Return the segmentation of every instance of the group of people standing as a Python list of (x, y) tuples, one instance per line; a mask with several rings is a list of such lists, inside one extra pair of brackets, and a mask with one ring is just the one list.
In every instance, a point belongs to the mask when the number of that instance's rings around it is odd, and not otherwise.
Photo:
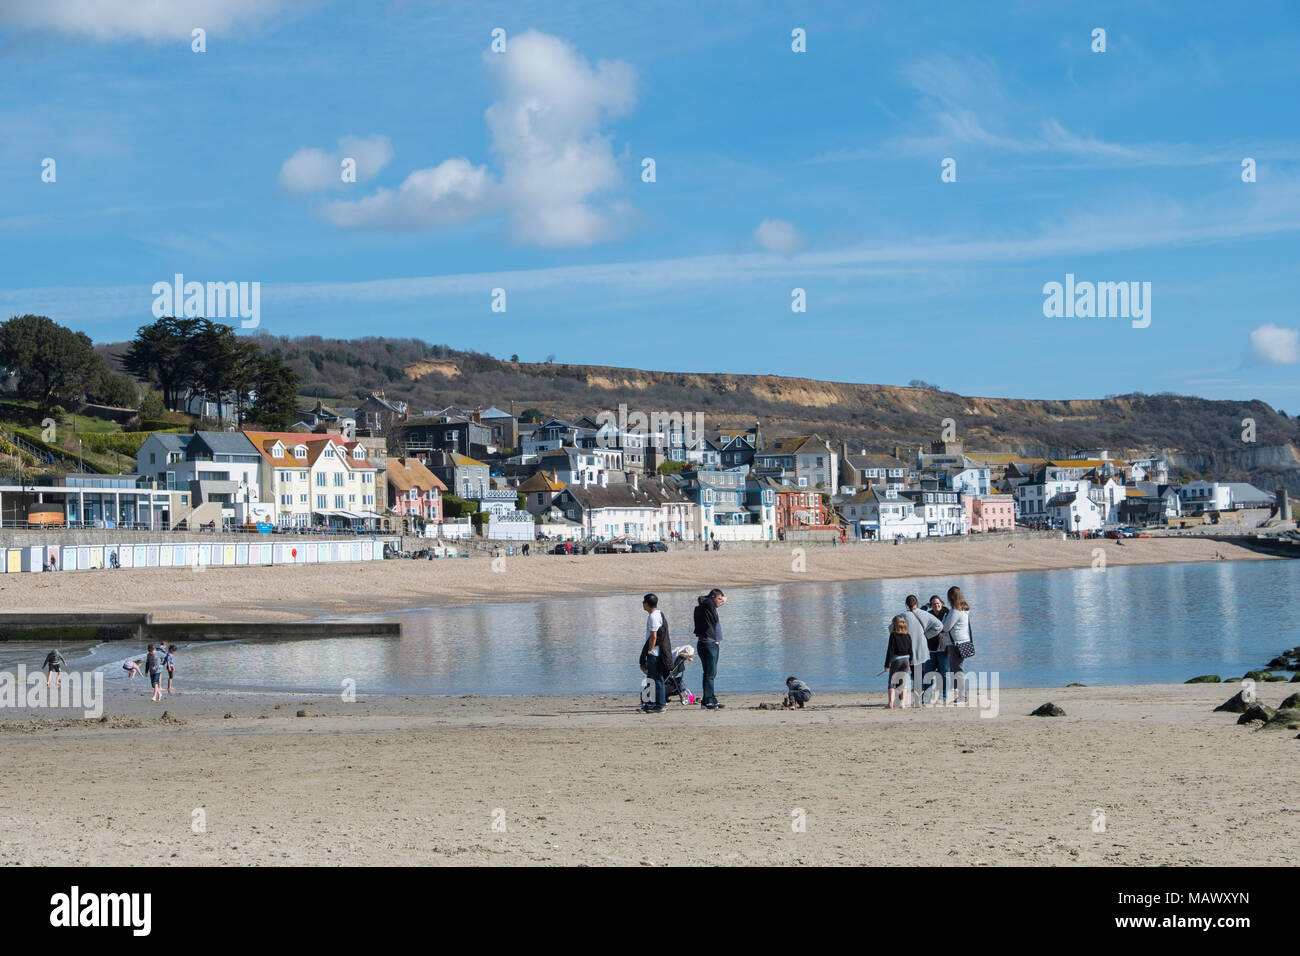
[[(975, 653), (969, 605), (959, 586), (947, 590), (947, 604), (937, 593), (923, 606), (915, 595), (907, 595), (904, 612), (892, 618), (888, 636), (884, 666), (889, 675), (888, 709), (894, 708), (896, 696), (901, 706), (906, 708), (914, 691), (918, 705), (966, 704), (965, 663)], [(655, 593), (647, 593), (641, 606), (646, 613), (646, 631), (640, 659), (641, 669), (654, 685), (654, 703), (643, 704), (645, 712), (660, 713), (666, 708), (666, 678), (672, 673), (676, 660), (672, 648), (668, 626)], [(694, 611), (695, 656), (700, 660), (703, 673), (702, 708), (711, 710), (725, 707), (716, 697), (715, 686), (722, 633), (719, 611), (728, 600), (722, 590), (716, 587), (698, 599)], [(787, 679), (788, 697), (790, 706), (802, 706), (811, 695), (806, 684), (792, 677)]]
[[(722, 632), (718, 611), (726, 602), (726, 596), (720, 588), (713, 588), (709, 593), (698, 598), (694, 613), (694, 634), (697, 640), (694, 655), (701, 661), (703, 686), (700, 702), (703, 709), (713, 710), (726, 708), (716, 697), (715, 684)], [(658, 608), (658, 596), (651, 593), (644, 595), (642, 607), (647, 615), (645, 640), (640, 657), (641, 669), (654, 684), (654, 703), (643, 706), (645, 712), (660, 713), (666, 709), (666, 679), (674, 668), (676, 657), (672, 650), (669, 629), (663, 614)]]
[(924, 607), (914, 594), (906, 598), (906, 610), (892, 619), (884, 665), (889, 674), (889, 708), (893, 708), (896, 694), (902, 707), (908, 706), (910, 677), (914, 677), (918, 703), (923, 706), (939, 703), (966, 703), (964, 662), (975, 653), (970, 621), (970, 606), (958, 586), (952, 586), (947, 590), (947, 606), (938, 595), (932, 595)]

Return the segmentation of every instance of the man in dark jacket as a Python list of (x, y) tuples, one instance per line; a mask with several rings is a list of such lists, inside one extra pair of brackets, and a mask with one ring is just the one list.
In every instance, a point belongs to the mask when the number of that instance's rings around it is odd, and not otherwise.
[(694, 613), (694, 633), (697, 639), (697, 653), (700, 659), (703, 672), (703, 686), (701, 704), (706, 709), (720, 709), (725, 706), (717, 701), (714, 687), (722, 635), (718, 611), (727, 601), (722, 589), (714, 588), (706, 595), (699, 598)]

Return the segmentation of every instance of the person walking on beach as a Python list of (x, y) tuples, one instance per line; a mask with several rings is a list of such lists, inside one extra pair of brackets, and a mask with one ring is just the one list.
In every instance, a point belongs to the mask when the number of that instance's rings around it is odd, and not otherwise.
[[(918, 598), (914, 595), (907, 595), (904, 615), (913, 644), (911, 661), (914, 673), (914, 689), (918, 696), (918, 703), (922, 706), (933, 701), (935, 694), (931, 691), (927, 701), (925, 678), (933, 669), (932, 654), (930, 648), (932, 640), (937, 641), (942, 631), (942, 622), (919, 605)], [(946, 655), (944, 669), (946, 673)]]
[(943, 632), (948, 641), (947, 652), (950, 676), (955, 690), (955, 699), (949, 702), (961, 704), (966, 702), (966, 689), (964, 677), (964, 661), (974, 654), (974, 648), (970, 628), (969, 614), (970, 608), (959, 587), (953, 585), (947, 592), (950, 608), (943, 622)]
[(668, 628), (664, 616), (658, 608), (658, 596), (651, 593), (645, 595), (642, 606), (647, 614), (645, 639), (641, 655), (641, 666), (644, 673), (653, 681), (655, 689), (655, 704), (642, 706), (645, 712), (662, 713), (666, 708), (666, 696), (665, 677), (672, 667), (673, 659)]
[(174, 672), (175, 668), (174, 653), (177, 650), (175, 644), (168, 646), (164, 645), (165, 654), (162, 662), (167, 674), (167, 693), (170, 694), (174, 693), (173, 686)]
[(902, 615), (897, 615), (892, 619), (888, 638), (884, 665), (888, 672), (888, 696), (887, 709), (894, 709), (894, 695), (897, 688), (901, 708), (907, 708), (908, 673), (910, 669), (913, 639), (909, 632), (907, 619)]
[(61, 674), (62, 668), (66, 665), (66, 661), (57, 649), (50, 651), (44, 661), (43, 668), (47, 670), (46, 688), (50, 686), (51, 677), (55, 679), (56, 689), (61, 688)]
[(718, 702), (715, 692), (715, 684), (722, 634), (718, 611), (727, 601), (722, 589), (714, 588), (706, 595), (699, 598), (694, 613), (694, 633), (697, 639), (697, 653), (700, 659), (703, 675), (702, 705), (706, 710), (721, 709), (726, 706)]
[(149, 644), (145, 662), (145, 670), (149, 677), (153, 691), (152, 702), (162, 701), (161, 674), (161, 666), (160, 657), (154, 645)]

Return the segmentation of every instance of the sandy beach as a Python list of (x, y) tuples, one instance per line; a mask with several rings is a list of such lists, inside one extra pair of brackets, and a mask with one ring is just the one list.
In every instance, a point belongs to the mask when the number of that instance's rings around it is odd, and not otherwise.
[[(109, 684), (103, 721), (51, 711), (5, 710), (0, 727), (11, 770), (0, 781), (0, 864), (186, 865), (492, 864), (651, 865), (661, 864), (1288, 865), (1294, 858), (1300, 762), (1295, 731), (1253, 729), (1211, 709), (1236, 691), (1230, 684), (1001, 690), (995, 718), (972, 708), (886, 710), (884, 692), (818, 695), (806, 712), (757, 709), (777, 695), (726, 695), (724, 672), (720, 689), (728, 709), (712, 712), (674, 705), (663, 715), (639, 714), (633, 696), (369, 697), (186, 691), (151, 704), (146, 681)], [(489, 558), (264, 569), (156, 570), (0, 577), (0, 605), (6, 610), (147, 610), (165, 619), (291, 619), (436, 604), (520, 600), (547, 595), (731, 587), (772, 582), (827, 581), (1091, 566), (1093, 548), (1104, 547), (1109, 565), (1267, 557), (1224, 542), (1182, 538), (1126, 541), (938, 541), (895, 547), (808, 548), (805, 572), (792, 570), (792, 549), (507, 559), (504, 573), (492, 573)], [(1260, 699), (1274, 706), (1297, 685), (1261, 684)], [(1049, 700), (1066, 709), (1065, 718), (1031, 718), (1029, 711)]]
[[(675, 706), (665, 715), (640, 715), (622, 698), (362, 698), (354, 703), (310, 695), (182, 694), (151, 705), (144, 683), (111, 692), (103, 721), (9, 716), (0, 725), (10, 771), (0, 778), (0, 864), (190, 864), (868, 864), (991, 865), (1290, 865), (1296, 858), (1300, 744), (1295, 731), (1254, 729), (1212, 709), (1236, 689), (1226, 684), (1001, 691), (999, 716), (984, 720), (974, 709), (885, 710), (883, 693), (820, 696), (802, 713), (752, 709), (776, 697), (732, 696), (723, 712)], [(1049, 699), (1065, 709), (1065, 718), (1031, 718), (1028, 711)], [(1274, 706), (1297, 685), (1267, 684), (1259, 697)]]
[(0, 575), (0, 611), (151, 611), (155, 620), (290, 620), (437, 605), (516, 601), (552, 596), (687, 590), (806, 581), (831, 582), (935, 575), (962, 578), (978, 573), (1092, 567), (1095, 549), (1103, 550), (1108, 566), (1178, 562), (1273, 559), (1239, 545), (1193, 537), (1110, 540), (1017, 540), (1011, 548), (1006, 538), (987, 537), (921, 540), (898, 546), (859, 543), (838, 547), (806, 547), (801, 563), (788, 543), (757, 550), (688, 551), (654, 554), (506, 557), (499, 573), (492, 571), (490, 557), (281, 567), (136, 570)]

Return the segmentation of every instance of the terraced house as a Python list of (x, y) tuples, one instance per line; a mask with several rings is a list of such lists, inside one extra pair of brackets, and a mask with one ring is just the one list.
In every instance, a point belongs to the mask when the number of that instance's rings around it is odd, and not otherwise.
[(336, 529), (372, 530), (380, 516), (376, 509), (376, 465), (371, 462), (363, 445), (334, 434), (258, 432), (246, 430), (245, 435), (262, 457), (261, 484), (267, 499), (275, 503), (275, 523), (281, 527), (308, 527), (324, 525)]

